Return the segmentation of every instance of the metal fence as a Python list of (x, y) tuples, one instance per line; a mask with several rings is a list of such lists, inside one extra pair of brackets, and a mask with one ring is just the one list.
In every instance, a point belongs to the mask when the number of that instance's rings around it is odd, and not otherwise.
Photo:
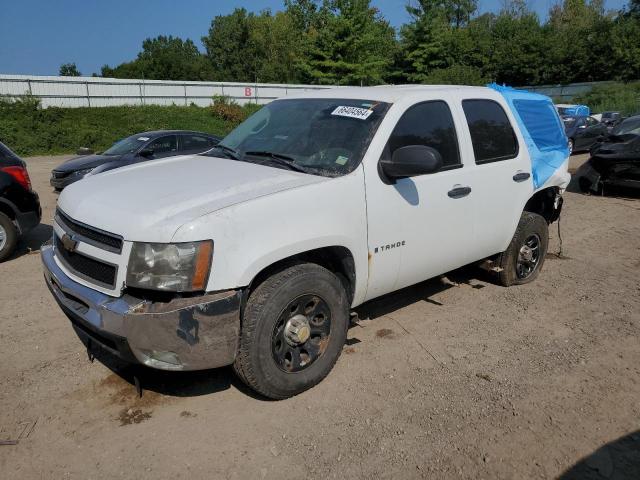
[(575, 96), (590, 92), (594, 86), (612, 84), (616, 82), (610, 81), (604, 81), (602, 82), (590, 82), (576, 83), (564, 85), (547, 85), (522, 87), (525, 89), (551, 97), (559, 103), (567, 102), (571, 102)]
[(188, 105), (209, 106), (213, 96), (220, 95), (227, 96), (240, 104), (249, 103), (265, 104), (276, 98), (311, 90), (331, 88), (327, 86), (218, 82), (175, 81), (101, 78), (95, 77), (74, 77), (11, 75), (0, 75), (0, 97), (14, 98), (25, 95), (32, 95), (41, 99), (43, 107), (55, 106), (64, 107), (95, 107), (150, 104), (159, 105)]

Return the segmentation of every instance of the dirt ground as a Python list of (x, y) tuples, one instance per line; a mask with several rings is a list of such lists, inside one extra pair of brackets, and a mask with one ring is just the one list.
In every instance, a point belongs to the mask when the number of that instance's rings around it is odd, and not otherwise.
[[(44, 206), (43, 224), (24, 240), (16, 257), (0, 265), (0, 440), (20, 439), (18, 445), (0, 445), (0, 477), (7, 479), (62, 478), (84, 479), (95, 478), (323, 478), (572, 478), (640, 478), (640, 200), (631, 198), (586, 196), (567, 192), (562, 220), (563, 258), (551, 253), (538, 280), (531, 285), (509, 288), (498, 287), (486, 273), (470, 266), (358, 307), (359, 324), (350, 329), (349, 341), (333, 372), (317, 388), (280, 403), (256, 398), (235, 379), (230, 369), (180, 374), (131, 369), (104, 355), (92, 363), (44, 284), (37, 248), (51, 235), (51, 221), (56, 198), (48, 184), (49, 171), (64, 157), (28, 159), (30, 174)], [(550, 252), (559, 252), (556, 225), (551, 229)], [(138, 399), (132, 375), (138, 375), (146, 392)], [(585, 156), (573, 159), (576, 167)]]

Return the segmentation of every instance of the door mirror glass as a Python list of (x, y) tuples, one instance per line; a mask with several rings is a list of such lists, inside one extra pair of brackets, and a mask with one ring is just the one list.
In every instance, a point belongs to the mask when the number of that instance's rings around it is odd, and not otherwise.
[(441, 154), (434, 148), (423, 145), (408, 145), (395, 150), (390, 161), (386, 159), (381, 160), (380, 165), (384, 174), (391, 179), (396, 179), (429, 174), (439, 171), (442, 167), (443, 161)]

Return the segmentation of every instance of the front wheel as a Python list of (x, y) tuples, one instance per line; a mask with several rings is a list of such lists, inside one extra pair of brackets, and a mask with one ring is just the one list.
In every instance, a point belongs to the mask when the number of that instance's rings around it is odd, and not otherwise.
[(501, 270), (499, 274), (500, 278), (500, 283), (504, 286), (519, 285), (528, 283), (536, 279), (541, 270), (546, 256), (548, 245), (548, 224), (542, 216), (529, 212), (523, 212), (514, 236), (507, 249), (499, 255), (498, 263)]
[(244, 313), (238, 353), (234, 366), (235, 371), (243, 382), (258, 393), (273, 399), (284, 399), (300, 393), (316, 385), (331, 371), (341, 352), (347, 336), (349, 304), (345, 290), (339, 278), (328, 270), (316, 264), (298, 264), (285, 269), (268, 278), (250, 294)]

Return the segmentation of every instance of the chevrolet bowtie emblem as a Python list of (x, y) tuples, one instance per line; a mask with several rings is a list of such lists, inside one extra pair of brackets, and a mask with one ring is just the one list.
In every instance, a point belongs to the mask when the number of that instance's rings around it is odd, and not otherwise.
[(66, 234), (64, 234), (61, 239), (62, 247), (63, 245), (64, 249), (71, 253), (75, 251), (77, 247), (78, 242), (75, 240), (70, 236)]

